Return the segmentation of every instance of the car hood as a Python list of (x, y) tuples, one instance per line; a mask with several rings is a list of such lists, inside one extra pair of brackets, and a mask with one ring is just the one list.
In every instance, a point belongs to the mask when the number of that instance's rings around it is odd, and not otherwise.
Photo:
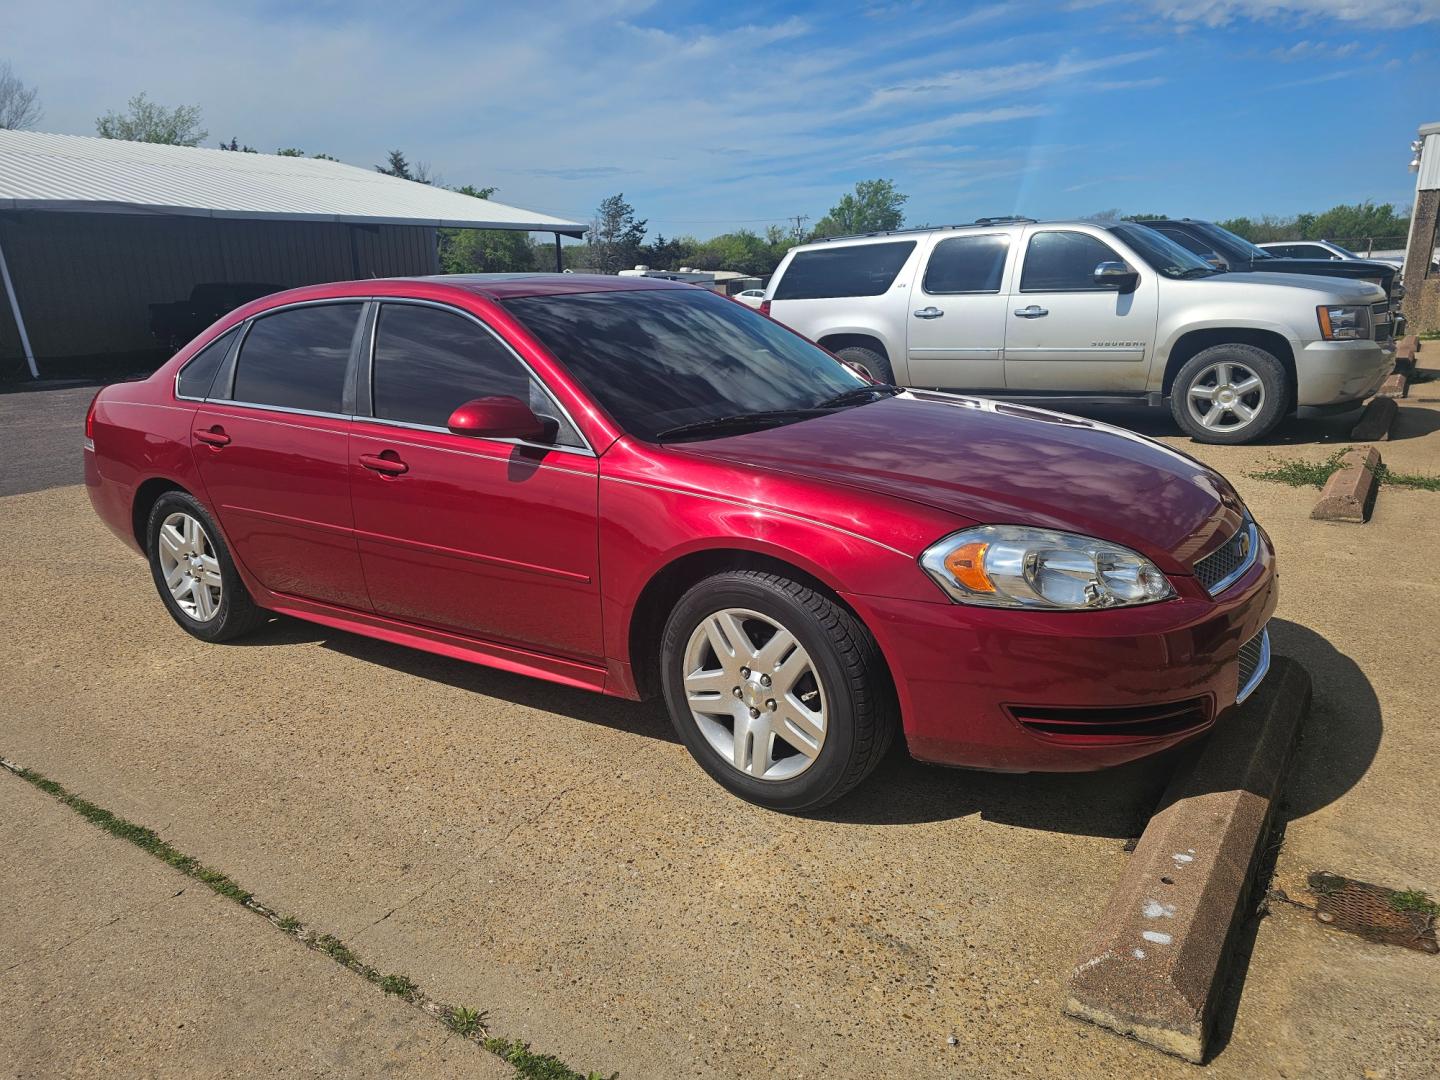
[(1366, 279), (1380, 282), (1387, 293), (1396, 274), (1396, 267), (1383, 262), (1370, 260), (1330, 260), (1275, 257), (1251, 260), (1246, 269), (1259, 273), (1296, 274), (1347, 279)]
[(1334, 301), (1371, 304), (1383, 301), (1386, 296), (1385, 290), (1374, 282), (1326, 275), (1281, 272), (1237, 271), (1196, 279), (1203, 284), (1236, 287), (1275, 286), (1290, 289), (1307, 289), (1324, 294), (1324, 298)]
[(1188, 573), (1195, 558), (1208, 552), (1239, 528), (1244, 507), (1224, 477), (1189, 457), (1153, 441), (1108, 425), (1021, 405), (929, 392), (910, 393), (805, 421), (732, 437), (675, 445), (671, 449), (902, 498), (953, 514), (959, 527), (980, 523), (1024, 524), (1082, 533), (1130, 546), (1151, 558), (1163, 569)]

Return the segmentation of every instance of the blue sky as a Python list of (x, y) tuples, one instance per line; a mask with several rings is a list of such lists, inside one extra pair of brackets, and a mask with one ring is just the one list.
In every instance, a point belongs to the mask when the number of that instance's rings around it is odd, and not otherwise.
[(229, 3), (73, 0), (51, 5), (9, 5), (0, 18), (0, 56), (41, 93), (44, 130), (92, 134), (95, 117), (143, 89), (159, 102), (200, 104), (213, 143), (232, 136), (265, 150), (294, 145), (367, 167), (398, 146), (450, 184), (496, 184), (500, 200), (586, 221), (601, 197), (622, 190), (654, 232), (700, 235), (820, 215), (858, 180), (886, 176), (909, 194), (908, 221), (937, 224), (1017, 211), (1044, 218), (1117, 209), (1216, 218), (1313, 210), (1368, 199), (1408, 204), (1414, 194), (1406, 150), (1418, 124), (1440, 119), (1440, 0), (1082, 0), (968, 5), (909, 0), (855, 4), (592, 0), (545, 3)]

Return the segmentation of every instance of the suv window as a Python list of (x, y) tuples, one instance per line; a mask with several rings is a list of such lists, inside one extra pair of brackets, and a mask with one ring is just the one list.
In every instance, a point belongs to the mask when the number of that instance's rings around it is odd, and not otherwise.
[(1219, 255), (1212, 245), (1182, 229), (1145, 223), (1187, 250), (1206, 259), (1219, 259)]
[(461, 314), (421, 305), (383, 304), (377, 322), (371, 374), (373, 413), (378, 418), (445, 429), (454, 410), (471, 399), (490, 396), (511, 396), (527, 402), (537, 415), (554, 421), (559, 431), (555, 441), (564, 445), (584, 445), (521, 361), (493, 335)]
[(836, 298), (880, 295), (888, 289), (916, 246), (915, 241), (866, 244), (799, 252), (795, 255), (774, 291), (773, 300)]
[(336, 303), (288, 309), (257, 318), (245, 338), (237, 359), (233, 398), (238, 401), (318, 412), (341, 413), (345, 375), (361, 305), (357, 303)]
[(1046, 231), (1033, 234), (1027, 248), (1020, 286), (1021, 292), (1110, 291), (1106, 286), (1097, 285), (1094, 281), (1094, 272), (1099, 263), (1107, 261), (1125, 262), (1113, 249), (1103, 242), (1085, 233), (1066, 231)]
[(997, 293), (1000, 289), (1009, 243), (1008, 237), (1003, 234), (950, 237), (938, 243), (932, 251), (923, 280), (924, 291), (931, 294), (982, 293)]
[(203, 349), (188, 361), (180, 371), (176, 391), (179, 396), (200, 399), (208, 397), (215, 377), (228, 352), (237, 332), (236, 328), (232, 328)]

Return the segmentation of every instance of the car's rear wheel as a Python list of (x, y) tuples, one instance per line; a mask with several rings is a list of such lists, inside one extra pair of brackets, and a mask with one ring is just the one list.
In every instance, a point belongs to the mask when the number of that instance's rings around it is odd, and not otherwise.
[(255, 605), (240, 578), (221, 533), (205, 507), (190, 494), (174, 490), (161, 496), (152, 507), (147, 526), (147, 552), (157, 590), (168, 611), (180, 626), (195, 637), (212, 642), (226, 641), (250, 632), (266, 622), (266, 612)]
[(861, 346), (848, 346), (835, 351), (835, 355), (841, 359), (864, 368), (877, 382), (885, 384), (894, 384), (894, 375), (887, 357), (872, 349)]
[(1258, 347), (1245, 344), (1222, 344), (1203, 350), (1187, 362), (1176, 375), (1171, 394), (1171, 413), (1184, 431), (1201, 442), (1220, 444), (1239, 444), (1255, 441), (1270, 433), (1282, 420), (1290, 398), (1288, 378), (1284, 367), (1274, 355)]
[(661, 639), (664, 693), (677, 733), (700, 765), (723, 786), (753, 803), (790, 813), (814, 810), (836, 800), (862, 781), (882, 758), (893, 737), (895, 722), (892, 688), (876, 642), (853, 615), (820, 592), (779, 575), (755, 571), (731, 571), (707, 579), (688, 590), (671, 613)]

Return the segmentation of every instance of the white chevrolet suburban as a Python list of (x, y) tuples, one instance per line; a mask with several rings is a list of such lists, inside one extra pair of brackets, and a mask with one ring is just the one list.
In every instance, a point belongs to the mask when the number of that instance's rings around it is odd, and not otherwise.
[(843, 237), (798, 246), (784, 257), (769, 284), (761, 310), (885, 382), (930, 389), (976, 391), (998, 398), (1169, 403), (1176, 422), (1196, 440), (1243, 444), (1265, 435), (1299, 406), (1344, 411), (1373, 393), (1391, 368), (1393, 355), (1374, 339), (1388, 337), (1389, 307), (1379, 285), (1336, 278), (1219, 270), (1155, 231), (1130, 222), (1049, 222), (1007, 218), (981, 220), (972, 225)]

